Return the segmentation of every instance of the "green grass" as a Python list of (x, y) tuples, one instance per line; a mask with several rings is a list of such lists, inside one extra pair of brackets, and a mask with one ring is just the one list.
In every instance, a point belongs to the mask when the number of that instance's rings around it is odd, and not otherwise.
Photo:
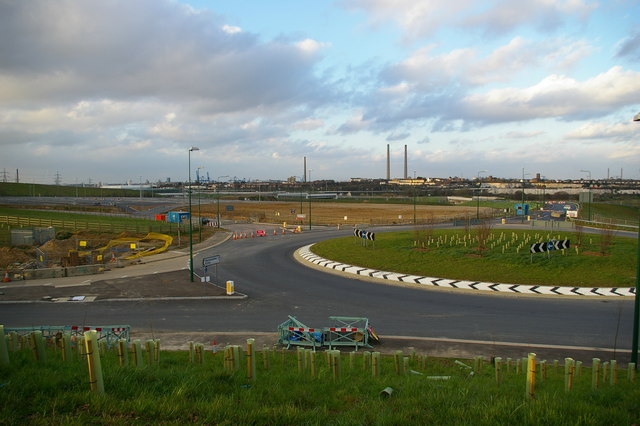
[(126, 225), (150, 225), (156, 221), (146, 219), (129, 217), (128, 216), (102, 215), (77, 213), (55, 210), (31, 210), (19, 208), (4, 207), (0, 207), (0, 216), (14, 216), (24, 218), (63, 221), (73, 221), (99, 223), (108, 223)]
[[(493, 367), (487, 363), (472, 377), (468, 369), (455, 365), (451, 359), (429, 358), (424, 365), (420, 356), (410, 356), (409, 368), (422, 374), (396, 374), (392, 357), (382, 355), (381, 377), (372, 377), (370, 368), (364, 370), (362, 350), (355, 355), (353, 367), (346, 351), (341, 354), (341, 377), (334, 378), (323, 353), (317, 353), (318, 377), (312, 378), (309, 368), (298, 373), (296, 353), (270, 352), (270, 368), (264, 368), (261, 353), (257, 353), (256, 381), (247, 381), (245, 360), (239, 371), (227, 372), (223, 367), (222, 353), (206, 352), (203, 365), (189, 364), (187, 352), (161, 352), (159, 366), (119, 367), (115, 353), (109, 352), (102, 356), (105, 396), (96, 395), (89, 391), (86, 361), (79, 359), (64, 363), (50, 350), (47, 363), (36, 363), (28, 349), (11, 354), (11, 365), (0, 367), (0, 424), (148, 424), (152, 423), (263, 424), (466, 424), (474, 425), (585, 424), (637, 424), (640, 420), (640, 387), (627, 381), (625, 370), (618, 370), (618, 384), (602, 383), (598, 389), (591, 389), (591, 370), (584, 367), (571, 392), (564, 392), (563, 368), (549, 368), (545, 382), (538, 373), (535, 399), (525, 397), (525, 375), (516, 373), (513, 363), (509, 371), (503, 363), (503, 382), (496, 384)], [(395, 389), (389, 398), (380, 398), (380, 391), (387, 387)], [(430, 380), (426, 376), (450, 376), (450, 380)]]
[[(624, 205), (609, 203), (593, 203), (591, 206), (592, 218), (596, 217), (624, 221), (629, 221), (634, 224), (637, 224), (638, 220), (638, 216), (640, 213), (640, 209), (638, 206), (626, 205), (632, 203), (626, 203)], [(584, 203), (580, 212), (580, 218), (584, 219), (588, 219), (588, 203)]]
[[(105, 189), (90, 187), (79, 187), (25, 183), (20, 183), (0, 182), (0, 196), (35, 196), (58, 197), (136, 197), (140, 195), (139, 190), (119, 189)], [(145, 196), (149, 196), (149, 191), (143, 191)]]
[[(636, 239), (619, 237), (614, 238), (605, 256), (601, 256), (601, 235), (583, 234), (578, 255), (575, 250), (577, 235), (571, 232), (521, 231), (493, 231), (491, 240), (487, 243), (489, 247), (480, 257), (476, 241), (469, 243), (468, 236), (466, 248), (462, 241), (465, 230), (437, 230), (433, 232), (432, 242), (427, 243), (423, 233), (424, 245), (420, 242), (416, 248), (416, 232), (376, 233), (375, 249), (370, 243), (365, 248), (360, 240), (350, 236), (316, 243), (311, 249), (317, 255), (340, 262), (375, 269), (415, 275), (464, 280), (522, 284), (572, 286), (629, 287), (635, 284), (637, 243)], [(528, 247), (533, 243), (547, 241), (552, 238), (571, 240), (572, 247), (563, 255), (558, 251), (552, 252), (551, 259), (540, 253), (534, 254), (532, 262)], [(476, 230), (469, 230), (472, 237), (476, 235)]]

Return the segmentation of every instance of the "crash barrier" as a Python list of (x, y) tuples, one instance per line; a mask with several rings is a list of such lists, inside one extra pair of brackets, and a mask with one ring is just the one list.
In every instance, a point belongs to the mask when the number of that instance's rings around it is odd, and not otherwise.
[(367, 318), (357, 317), (346, 317), (332, 316), (328, 319), (332, 321), (332, 326), (321, 328), (315, 328), (307, 326), (292, 316), (288, 316), (288, 320), (278, 326), (279, 336), (279, 343), (285, 345), (289, 348), (293, 345), (298, 346), (310, 346), (314, 348), (327, 346), (331, 349), (335, 346), (354, 346), (356, 350), (360, 347), (371, 347), (370, 342), (377, 342), (379, 339), (372, 327), (369, 324)]
[(119, 339), (125, 339), (128, 343), (130, 340), (130, 325), (110, 325), (108, 326), (39, 326), (12, 328), (5, 328), (5, 333), (15, 332), (19, 335), (24, 336), (28, 335), (34, 331), (41, 331), (43, 338), (54, 338), (62, 334), (69, 334), (72, 336), (83, 337), (85, 331), (93, 330), (97, 331), (98, 341), (103, 341), (109, 346), (116, 344)]

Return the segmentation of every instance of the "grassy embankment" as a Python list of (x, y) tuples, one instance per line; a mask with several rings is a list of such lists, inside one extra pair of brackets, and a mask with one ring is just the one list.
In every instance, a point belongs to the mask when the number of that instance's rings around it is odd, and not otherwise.
[[(376, 233), (375, 249), (371, 243), (365, 248), (356, 237), (347, 237), (325, 241), (312, 246), (313, 252), (323, 257), (341, 262), (375, 269), (416, 275), (455, 279), (522, 284), (570, 286), (629, 287), (635, 284), (637, 241), (632, 238), (570, 232), (493, 230), (485, 242), (486, 250), (478, 250), (477, 231), (471, 228), (468, 235), (464, 229), (452, 230), (430, 230), (424, 228), (419, 233), (411, 232)], [(546, 254), (538, 253), (531, 256), (529, 250), (531, 244), (552, 240), (570, 239), (572, 247), (563, 254), (559, 251), (552, 252), (549, 259)]]
[[(504, 358), (502, 362), (501, 382), (497, 383), (495, 369), (486, 361), (472, 376), (469, 368), (459, 366), (451, 359), (427, 358), (409, 353), (408, 368), (418, 373), (397, 374), (393, 356), (381, 356), (380, 376), (373, 377), (370, 364), (365, 369), (363, 351), (354, 354), (352, 363), (348, 351), (340, 355), (339, 377), (335, 378), (324, 353), (317, 353), (317, 377), (312, 377), (310, 363), (303, 362), (300, 372), (295, 352), (268, 351), (268, 368), (264, 363), (263, 353), (256, 352), (256, 380), (247, 380), (246, 356), (242, 357), (238, 371), (224, 369), (223, 353), (205, 352), (203, 364), (190, 364), (188, 352), (160, 352), (159, 365), (149, 365), (145, 359), (143, 367), (119, 367), (116, 353), (109, 351), (101, 359), (105, 395), (89, 392), (87, 361), (77, 357), (69, 362), (60, 361), (60, 355), (49, 350), (46, 363), (35, 363), (30, 349), (11, 354), (11, 365), (0, 367), (0, 424), (74, 424), (185, 423), (190, 422), (216, 424), (474, 424), (637, 424), (640, 420), (640, 387), (628, 381), (626, 370), (617, 370), (617, 384), (611, 384), (610, 374), (605, 381), (604, 368), (598, 376), (601, 383), (592, 389), (592, 370), (584, 367), (575, 375), (571, 391), (565, 391), (563, 367), (553, 367), (553, 360), (546, 361), (546, 377), (543, 381), (542, 364), (537, 365), (535, 395), (533, 400), (526, 395), (526, 378), (521, 368), (517, 371), (513, 360), (508, 369)], [(394, 391), (388, 398), (380, 397), (380, 392), (390, 386)], [(436, 380), (428, 376), (447, 376), (451, 378)], [(475, 361), (463, 360), (469, 366), (475, 368)]]
[[(20, 225), (14, 224), (0, 223), (0, 245), (8, 245), (10, 241), (9, 232), (9, 227), (13, 228), (17, 227), (54, 226), (57, 230), (99, 232), (116, 235), (122, 232), (129, 232), (143, 235), (149, 232), (157, 232), (171, 235), (176, 239), (178, 234), (177, 225), (169, 223), (131, 217), (74, 213), (54, 210), (50, 211), (28, 210), (20, 208), (0, 207), (0, 216), (20, 217)], [(205, 239), (215, 232), (215, 228), (209, 227), (202, 227), (202, 238)], [(180, 232), (181, 239), (188, 238), (188, 225), (182, 224)], [(194, 228), (195, 242), (198, 242), (200, 232)]]

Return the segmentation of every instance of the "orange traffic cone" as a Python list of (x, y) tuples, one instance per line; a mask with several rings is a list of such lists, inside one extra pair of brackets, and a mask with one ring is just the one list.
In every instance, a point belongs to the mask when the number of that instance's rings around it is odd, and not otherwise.
[(273, 235), (277, 235), (276, 231), (274, 228)]
[(8, 275), (8, 270), (7, 270), (4, 277), (3, 282), (10, 282), (9, 273)]

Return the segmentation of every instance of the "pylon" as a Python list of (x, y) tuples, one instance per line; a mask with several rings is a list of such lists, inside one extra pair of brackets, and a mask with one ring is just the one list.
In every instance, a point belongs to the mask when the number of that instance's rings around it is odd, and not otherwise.
[(254, 233), (252, 232), (251, 231), (250, 237), (253, 238), (255, 237)]
[(10, 282), (9, 273), (8, 275), (8, 270), (7, 270), (4, 277), (3, 282)]
[(273, 235), (276, 235), (277, 234), (275, 229), (274, 228)]

